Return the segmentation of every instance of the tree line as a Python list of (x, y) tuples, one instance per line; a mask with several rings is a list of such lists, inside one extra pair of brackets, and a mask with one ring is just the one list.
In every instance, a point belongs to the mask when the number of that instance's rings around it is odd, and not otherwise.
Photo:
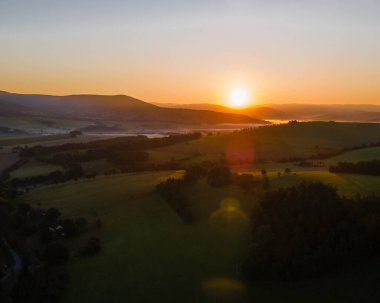
[(248, 279), (260, 280), (265, 279), (273, 279), (286, 280), (317, 276), (328, 272), (334, 269), (365, 261), (380, 255), (380, 197), (375, 196), (348, 198), (341, 197), (333, 187), (320, 183), (303, 183), (299, 185), (266, 193), (258, 206), (251, 215), (251, 226), (252, 240), (250, 253), (242, 268), (244, 276)]
[(188, 134), (180, 134), (157, 138), (149, 138), (146, 136), (141, 136), (121, 137), (104, 140), (100, 140), (83, 143), (71, 143), (53, 146), (35, 146), (23, 148), (20, 152), (20, 157), (39, 157), (53, 155), (58, 153), (63, 154), (64, 152), (67, 157), (72, 156), (71, 162), (75, 162), (97, 160), (106, 158), (108, 154), (118, 151), (123, 152), (135, 151), (166, 146), (194, 140), (201, 138), (201, 133), (190, 133)]
[(268, 190), (270, 186), (269, 180), (264, 169), (262, 172), (262, 178), (256, 178), (251, 174), (237, 174), (230, 171), (229, 167), (224, 165), (206, 161), (200, 164), (193, 164), (188, 166), (185, 170), (183, 178), (170, 178), (156, 185), (156, 189), (161, 196), (167, 201), (169, 205), (179, 216), (185, 223), (191, 223), (196, 219), (195, 216), (193, 206), (187, 196), (188, 190), (187, 192), (188, 185), (205, 178), (207, 183), (211, 187), (215, 187), (220, 188), (234, 185), (245, 191), (260, 190)]
[(363, 149), (376, 147), (380, 147), (380, 141), (370, 143), (366, 144), (366, 143), (361, 144), (342, 148), (342, 149), (337, 150), (333, 151), (320, 151), (308, 157), (293, 157), (283, 158), (278, 161), (282, 163), (293, 162), (299, 161), (301, 163), (306, 163), (307, 160), (321, 160), (330, 158), (341, 155), (347, 152)]
[(380, 160), (373, 160), (371, 161), (361, 161), (356, 163), (346, 162), (338, 162), (338, 164), (334, 166), (330, 166), (329, 171), (333, 173), (345, 173), (360, 174), (367, 175), (380, 176)]
[(14, 187), (26, 187), (40, 185), (44, 185), (55, 184), (69, 181), (70, 180), (76, 180), (83, 177), (90, 177), (93, 175), (87, 174), (86, 175), (82, 167), (82, 166), (76, 163), (68, 164), (67, 163), (65, 171), (56, 170), (52, 172), (45, 175), (41, 175), (33, 176), (22, 178), (13, 178), (9, 183)]

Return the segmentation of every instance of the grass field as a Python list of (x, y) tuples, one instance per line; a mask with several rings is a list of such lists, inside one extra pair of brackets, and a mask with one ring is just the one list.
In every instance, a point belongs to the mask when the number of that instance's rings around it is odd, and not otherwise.
[(331, 158), (324, 162), (328, 163), (347, 162), (371, 161), (369, 160), (380, 160), (380, 147), (372, 147), (374, 148), (369, 148), (357, 150), (345, 153), (341, 155)]
[(313, 171), (297, 171), (296, 175), (292, 174), (288, 176), (284, 176), (279, 178), (273, 173), (268, 173), (273, 186), (273, 189), (295, 185), (303, 181), (319, 181), (336, 187), (341, 195), (349, 196), (353, 196), (357, 194), (365, 195), (371, 193), (380, 194), (380, 177), (349, 174), (337, 174), (331, 173), (325, 170), (317, 170)]
[(63, 168), (61, 166), (44, 163), (36, 161), (29, 161), (29, 162), (11, 173), (11, 178), (24, 178), (39, 175), (46, 175), (54, 171), (61, 170), (62, 172)]
[(43, 135), (38, 135), (6, 136), (0, 136), (0, 146), (5, 146), (9, 148), (17, 146), (32, 145), (44, 145), (42, 146), (60, 145), (70, 143), (82, 143), (96, 140), (100, 140), (109, 139), (117, 136), (117, 134), (113, 135), (91, 134), (87, 134), (81, 135), (77, 137), (72, 137), (66, 133), (67, 134)]
[[(240, 255), (242, 251), (226, 243), (209, 229), (207, 221), (203, 221), (191, 226), (183, 224), (173, 211), (157, 195), (153, 190), (155, 184), (174, 173), (150, 173), (103, 177), (95, 180), (41, 188), (23, 197), (32, 203), (41, 203), (44, 207), (58, 206), (66, 216), (77, 216), (94, 210), (98, 212), (104, 224), (104, 229), (102, 235), (104, 250), (98, 257), (77, 260), (72, 262), (71, 271), (72, 278), (68, 293), (63, 302), (120, 302), (120, 298), (124, 298), (130, 302), (177, 302), (187, 300), (201, 303), (200, 283), (211, 276), (235, 276), (236, 254)], [(219, 201), (211, 201), (217, 206)]]
[[(188, 187), (187, 193), (197, 218), (196, 222), (190, 225), (184, 224), (170, 207), (155, 191), (155, 185), (169, 177), (181, 177), (183, 172), (167, 172), (163, 171), (102, 176), (93, 179), (36, 188), (20, 197), (18, 201), (23, 201), (46, 208), (57, 207), (68, 218), (85, 217), (89, 219), (96, 213), (102, 220), (101, 240), (103, 249), (98, 256), (83, 258), (73, 258), (70, 262), (70, 283), (62, 303), (91, 302), (181, 302), (185, 303), (202, 302), (221, 302), (209, 300), (204, 291), (204, 284), (215, 278), (230, 278), (232, 282), (225, 282), (217, 291), (224, 291), (227, 283), (235, 283), (239, 279), (238, 266), (248, 251), (249, 237), (245, 230), (236, 233), (234, 224), (248, 222), (249, 214), (259, 199), (260, 191), (246, 193), (233, 186), (220, 189), (210, 188), (204, 180)], [(251, 131), (236, 139), (230, 134), (208, 136), (195, 141), (149, 150), (151, 161), (163, 162), (173, 160), (181, 161), (185, 163), (221, 160), (231, 144), (253, 149), (257, 159), (248, 168), (234, 167), (234, 171), (251, 173), (258, 179), (262, 178), (260, 170), (266, 168), (272, 189), (295, 185), (303, 181), (321, 181), (336, 187), (341, 195), (350, 196), (358, 194), (380, 193), (380, 177), (328, 173), (328, 165), (341, 161), (357, 162), (363, 160), (380, 159), (380, 148), (371, 148), (349, 152), (324, 161), (327, 167), (307, 168), (297, 166), (293, 163), (279, 163), (274, 161), (286, 157), (305, 157), (320, 152), (330, 152), (352, 145), (379, 141), (380, 137), (380, 126), (375, 124), (327, 123), (315, 122), (266, 127)], [(248, 293), (232, 302), (312, 302), (353, 302), (377, 302), (380, 295), (377, 285), (380, 278), (380, 260), (375, 260), (362, 267), (348, 268), (319, 279), (286, 283), (265, 283), (239, 284), (242, 288), (246, 287)], [(240, 203), (239, 222), (230, 221), (221, 227), (215, 228), (215, 218), (223, 214), (220, 204), (229, 197)], [(14, 172), (12, 176), (25, 176), (49, 171), (54, 168), (31, 162), (23, 168)], [(86, 171), (104, 171), (110, 166), (108, 162), (101, 160), (82, 164)], [(73, 248), (86, 238), (80, 237), (66, 243)], [(284, 175), (285, 167), (291, 168), (292, 173)]]
[(58, 141), (62, 139), (67, 139), (69, 135), (65, 134), (56, 134), (58, 135), (29, 136), (31, 135), (25, 136), (1, 136), (0, 139), (0, 146), (11, 146), (37, 144), (45, 142), (54, 141)]
[[(248, 215), (257, 198), (255, 193), (244, 193), (233, 187), (225, 189), (210, 189), (204, 181), (191, 186), (188, 193), (199, 219), (192, 225), (185, 225), (153, 189), (156, 184), (170, 176), (174, 177), (181, 176), (182, 172), (153, 172), (118, 175), (74, 182), (35, 189), (19, 199), (34, 204), (39, 204), (43, 207), (57, 207), (68, 217), (86, 216), (96, 211), (103, 222), (102, 233), (103, 251), (95, 257), (77, 258), (70, 262), (70, 284), (63, 303), (86, 302), (182, 302), (186, 303), (199, 302), (210, 302), (202, 290), (202, 284), (209, 279), (219, 277), (238, 278), (237, 266), (247, 252), (248, 238), (245, 233), (231, 235), (231, 229), (217, 230), (212, 227), (211, 219), (223, 199), (231, 197), (240, 202), (243, 215)], [(334, 273), (322, 279), (290, 283), (260, 283), (248, 285), (248, 293), (235, 302), (360, 302), (359, 298), (368, 297), (367, 302), (378, 302), (371, 299), (375, 293), (380, 295), (377, 287), (380, 264), (376, 260), (367, 266), (348, 269), (344, 272)], [(341, 193), (348, 195), (369, 190), (375, 190), (380, 178), (359, 176), (334, 175), (324, 171), (299, 171), (296, 176), (292, 175), (278, 178), (274, 171), (268, 173), (273, 188), (295, 184), (305, 179), (312, 180), (322, 180), (338, 187)], [(255, 171), (256, 176), (260, 179), (259, 172)]]
[(307, 122), (305, 123), (286, 124), (262, 127), (243, 133), (237, 137), (235, 133), (229, 134), (207, 136), (199, 140), (162, 148), (156, 149), (152, 152), (152, 158), (163, 159), (169, 159), (173, 157), (177, 159), (189, 158), (189, 161), (195, 161), (210, 160), (217, 161), (223, 158), (223, 155), (229, 147), (242, 145), (242, 148), (251, 148), (254, 154), (256, 159), (276, 160), (293, 157), (308, 157), (322, 152), (327, 153), (337, 151), (343, 148), (364, 143), (370, 143), (380, 141), (380, 124), (352, 123), (318, 122)]

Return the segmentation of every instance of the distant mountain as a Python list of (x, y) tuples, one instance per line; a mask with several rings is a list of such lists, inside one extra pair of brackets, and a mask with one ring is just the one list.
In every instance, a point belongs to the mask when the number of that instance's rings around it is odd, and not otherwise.
[(289, 114), (281, 110), (272, 107), (266, 106), (254, 106), (243, 110), (239, 111), (240, 113), (249, 115), (250, 116), (254, 116), (260, 119), (277, 120), (289, 120)]
[(158, 103), (154, 104), (173, 108), (179, 108), (199, 110), (209, 110), (228, 113), (231, 113), (247, 115), (254, 118), (263, 120), (270, 119), (274, 119), (279, 120), (284, 119), (284, 120), (288, 119), (288, 114), (277, 109), (266, 106), (254, 106), (243, 109), (235, 109), (215, 104), (208, 103), (192, 104), (184, 104), (164, 103), (162, 104)]
[(193, 103), (187, 104), (166, 103), (152, 103), (154, 104), (161, 107), (174, 108), (191, 109), (196, 110), (205, 110), (221, 112), (233, 113), (234, 111), (233, 109), (220, 105), (209, 103), (197, 103), (191, 104)]
[(2, 100), (1, 98), (0, 101), (0, 107), (1, 105), (0, 112), (0, 116), (2, 115), (6, 115), (19, 114), (24, 112), (27, 111), (27, 107)]
[[(4, 94), (0, 93), (0, 115), (14, 114), (58, 117), (76, 119), (108, 120), (129, 121), (142, 121), (187, 124), (248, 123), (266, 123), (265, 121), (259, 120), (240, 113), (224, 113), (207, 110), (198, 110), (160, 107), (129, 96), (121, 95), (110, 96), (98, 95), (77, 95), (61, 96), (39, 95), (14, 94), (10, 93)], [(2, 111), (3, 108), (13, 109), (10, 111)]]
[(281, 111), (287, 114), (288, 119), (318, 120), (323, 121), (327, 121), (331, 120), (338, 121), (346, 121), (369, 122), (380, 122), (380, 106), (375, 105), (347, 104), (282, 104), (270, 104), (268, 106)]
[(247, 115), (258, 119), (269, 120), (288, 120), (297, 119), (301, 120), (338, 121), (378, 122), (380, 122), (380, 106), (376, 105), (360, 104), (321, 104), (269, 104), (252, 106), (247, 108), (238, 110), (226, 107), (220, 105), (204, 103), (200, 104), (175, 104), (167, 103), (166, 106), (176, 108), (180, 107), (189, 109), (208, 110), (213, 110), (228, 113), (235, 113)]
[(258, 105), (238, 110), (215, 104), (206, 103), (198, 104), (150, 103), (125, 95), (106, 96), (102, 95), (77, 95), (61, 96), (16, 94), (0, 91), (0, 116), (13, 115), (21, 115), (54, 117), (76, 119), (121, 121), (126, 122), (143, 122), (187, 124), (207, 124), (230, 123), (236, 124), (247, 123), (267, 123), (263, 120), (291, 120), (295, 119), (302, 120), (376, 122), (380, 122), (380, 105), (352, 104), (347, 105), (335, 104), (270, 104)]

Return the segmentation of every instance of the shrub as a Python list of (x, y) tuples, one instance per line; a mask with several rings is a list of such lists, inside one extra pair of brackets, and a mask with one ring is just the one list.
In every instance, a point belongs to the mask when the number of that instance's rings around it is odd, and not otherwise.
[(84, 247), (83, 246), (82, 253), (84, 255), (92, 255), (96, 254), (101, 250), (101, 246), (100, 239), (96, 237), (91, 237), (93, 238), (90, 238)]
[(244, 190), (249, 190), (253, 188), (255, 184), (254, 178), (253, 175), (249, 174), (241, 174), (236, 176), (236, 181), (239, 187), (243, 189)]
[(194, 182), (201, 178), (205, 176), (206, 172), (206, 170), (203, 166), (199, 165), (190, 165), (185, 171), (184, 180), (189, 183)]
[(42, 255), (42, 260), (47, 262), (49, 264), (57, 264), (66, 262), (69, 258), (69, 253), (68, 248), (64, 245), (60, 243), (52, 243), (47, 246)]
[(231, 173), (228, 167), (226, 166), (218, 166), (211, 168), (208, 174), (207, 179), (208, 184), (213, 187), (224, 187), (230, 184), (231, 180)]

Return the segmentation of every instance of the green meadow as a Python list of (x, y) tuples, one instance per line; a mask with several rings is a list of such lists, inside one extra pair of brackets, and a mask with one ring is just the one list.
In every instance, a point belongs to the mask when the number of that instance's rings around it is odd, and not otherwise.
[(11, 173), (11, 178), (24, 178), (39, 175), (45, 175), (58, 170), (62, 171), (63, 169), (61, 166), (44, 163), (36, 161), (31, 161)]
[[(59, 207), (65, 216), (91, 215), (96, 210), (104, 225), (101, 233), (104, 249), (98, 256), (74, 260), (70, 266), (71, 280), (67, 294), (62, 302), (77, 302), (81, 300), (88, 302), (119, 302), (121, 297), (132, 302), (144, 301), (171, 302), (188, 300), (202, 302), (202, 294), (200, 290), (202, 281), (221, 276), (235, 277), (237, 264), (245, 250), (240, 240), (231, 240), (210, 229), (207, 218), (192, 225), (185, 225), (154, 190), (155, 184), (170, 176), (180, 176), (182, 173), (160, 172), (122, 175), (98, 178), (92, 181), (82, 181), (36, 189), (21, 199), (43, 207)], [(216, 210), (220, 202), (220, 193), (207, 197), (208, 202), (207, 209)]]
[[(185, 224), (154, 189), (156, 185), (170, 177), (179, 178), (183, 176), (183, 171), (154, 171), (105, 176), (34, 188), (18, 198), (16, 202), (26, 202), (36, 207), (59, 209), (65, 218), (85, 217), (90, 223), (99, 217), (102, 222), (101, 230), (90, 229), (86, 234), (65, 242), (71, 249), (73, 256), (69, 263), (70, 281), (62, 303), (89, 302), (201, 302), (220, 302), (210, 297), (210, 293), (229, 290), (239, 293), (232, 302), (350, 302), (374, 302), (373, 297), (380, 297), (380, 292), (377, 287), (380, 267), (380, 261), (374, 260), (362, 266), (347, 268), (320, 278), (293, 282), (244, 282), (240, 280), (239, 267), (249, 249), (249, 219), (251, 211), (259, 201), (262, 190), (245, 192), (235, 186), (224, 188), (211, 188), (204, 179), (188, 186), (187, 194), (197, 219), (191, 224)], [(296, 162), (282, 163), (275, 161), (283, 157), (307, 157), (319, 151), (330, 152), (357, 144), (377, 142), (380, 137), (380, 126), (375, 124), (327, 123), (315, 122), (266, 127), (241, 133), (243, 142), (247, 138), (257, 157), (249, 167), (231, 167), (235, 173), (252, 173), (257, 181), (262, 179), (261, 169), (265, 169), (272, 189), (296, 185), (303, 181), (320, 181), (336, 187), (342, 196), (380, 194), (380, 177), (348, 174), (335, 174), (328, 172), (328, 165), (343, 161), (358, 161), (380, 159), (380, 147), (352, 151), (324, 160), (325, 167), (299, 167)], [(230, 142), (236, 139), (234, 133), (206, 136), (198, 140), (149, 150), (151, 162), (176, 160), (184, 164), (199, 163), (205, 160), (216, 161), (222, 160)], [(77, 257), (75, 251), (92, 233), (100, 238), (102, 243), (102, 251), (93, 257)], [(12, 177), (23, 177), (46, 173), (60, 168), (54, 166), (33, 161), (12, 173)], [(103, 171), (110, 167), (106, 160), (81, 163), (86, 171)], [(222, 203), (232, 203), (239, 208), (239, 216), (232, 218), (223, 212)], [(236, 229), (236, 224), (243, 224), (246, 229)], [(220, 219), (226, 223), (221, 225), (214, 224)], [(290, 168), (291, 172), (286, 175), (285, 168)]]
[[(23, 196), (20, 200), (44, 207), (58, 207), (66, 217), (86, 216), (89, 220), (95, 211), (104, 223), (100, 235), (104, 247), (101, 253), (96, 256), (87, 258), (76, 257), (70, 264), (70, 283), (63, 302), (68, 303), (81, 302), (120, 302), (120, 297), (130, 302), (214, 302), (208, 300), (202, 287), (208, 280), (220, 277), (239, 279), (238, 267), (248, 250), (248, 236), (244, 232), (235, 234), (228, 229), (232, 226), (225, 226), (225, 230), (215, 229), (210, 218), (218, 211), (221, 201), (227, 198), (233, 198), (240, 203), (242, 213), (247, 217), (257, 201), (259, 193), (245, 193), (236, 188), (212, 189), (203, 181), (191, 186), (189, 193), (190, 200), (195, 206), (198, 219), (194, 224), (185, 225), (153, 189), (157, 183), (169, 177), (181, 177), (182, 173), (178, 172), (158, 172), (123, 174), (38, 188)], [(353, 268), (316, 280), (303, 281), (298, 283), (270, 283), (246, 284), (247, 294), (234, 302), (319, 302), (356, 302), (365, 292), (376, 291), (373, 286), (378, 276), (379, 263), (375, 261), (363, 268)], [(299, 171), (294, 174), (278, 178), (276, 173), (269, 173), (272, 188), (297, 184), (303, 180), (320, 180), (336, 186), (342, 194), (352, 195), (358, 192), (379, 191), (376, 185), (380, 182), (379, 177), (349, 176), (332, 175), (326, 171)], [(261, 178), (259, 172), (254, 171), (255, 178)]]
[(380, 125), (372, 123), (347, 123), (325, 122), (306, 122), (304, 123), (299, 123), (276, 125), (258, 128), (238, 133), (238, 137), (235, 133), (206, 136), (199, 140), (184, 143), (155, 149), (151, 153), (152, 159), (172, 159), (179, 160), (184, 159), (189, 162), (197, 162), (205, 160), (210, 160), (215, 161), (223, 159), (227, 148), (241, 144), (244, 147), (252, 147), (256, 160), (272, 160), (276, 161), (286, 158), (303, 158), (322, 153), (329, 153), (336, 152), (344, 148), (366, 143), (366, 144), (380, 141)]
[(353, 151), (347, 152), (343, 154), (329, 159), (324, 162), (330, 163), (345, 162), (355, 162), (373, 160), (379, 160), (380, 158), (380, 147), (373, 147), (371, 148), (367, 148)]

